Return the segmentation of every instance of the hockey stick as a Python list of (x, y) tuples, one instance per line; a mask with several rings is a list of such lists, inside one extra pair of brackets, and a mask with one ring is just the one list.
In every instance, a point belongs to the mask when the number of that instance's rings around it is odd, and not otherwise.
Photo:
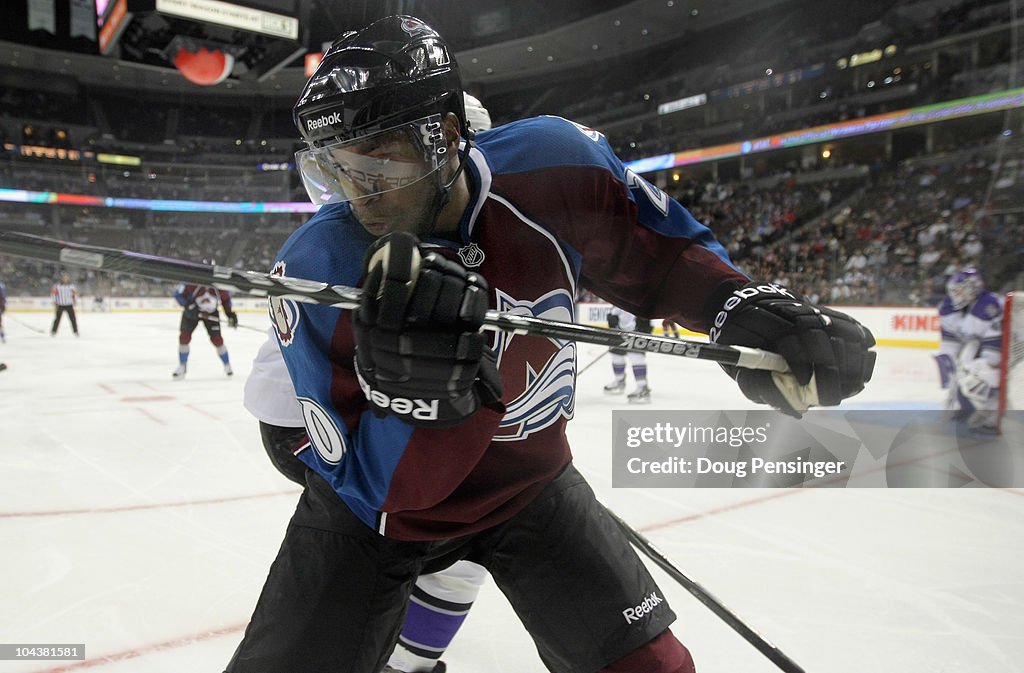
[(578, 370), (577, 375), (578, 376), (580, 375), (590, 368), (608, 354), (610, 351), (606, 350), (597, 356), (586, 365), (582, 368)]
[(9, 318), (34, 332), (41, 334), (45, 334), (46, 330), (38, 328), (20, 319), (10, 315), (8, 315)]
[[(232, 329), (242, 328), (266, 334), (268, 329), (264, 328), (260, 328), (239, 323), (236, 323), (233, 327), (229, 326)], [(215, 322), (220, 326), (222, 323), (219, 314), (215, 315), (211, 314), (207, 317), (203, 317), (201, 312), (199, 320)]]
[(248, 325), (243, 324), (239, 324), (235, 326), (238, 328), (247, 329), (253, 331), (255, 331), (266, 334), (268, 329), (264, 328), (260, 328)]
[(734, 630), (785, 673), (805, 673), (804, 669), (765, 638), (755, 631), (699, 584), (685, 574), (644, 536), (613, 512), (605, 508), (611, 518), (617, 522), (635, 548), (644, 554)]
[[(211, 286), (234, 292), (280, 297), (298, 302), (323, 304), (344, 309), (356, 308), (359, 304), (360, 289), (297, 278), (272, 276), (267, 274), (156, 256), (147, 254), (63, 241), (15, 232), (0, 232), (0, 253), (118, 273)], [(788, 371), (785, 360), (778, 354), (758, 349), (668, 338), (637, 332), (624, 332), (491, 310), (483, 321), (486, 329), (594, 344), (636, 352), (659, 353), (712, 361), (734, 366), (783, 372)]]

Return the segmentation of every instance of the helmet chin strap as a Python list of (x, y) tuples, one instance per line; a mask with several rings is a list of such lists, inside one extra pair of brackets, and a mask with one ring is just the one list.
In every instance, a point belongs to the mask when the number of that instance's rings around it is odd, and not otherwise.
[[(433, 200), (425, 212), (424, 224), (419, 236), (430, 236), (435, 233), (441, 212), (450, 200), (452, 188), (463, 172), (465, 167), (465, 161), (460, 158), (459, 165), (447, 183), (443, 183), (439, 170), (435, 175), (435, 191)], [(468, 138), (466, 142), (466, 154), (474, 145), (473, 138)]]

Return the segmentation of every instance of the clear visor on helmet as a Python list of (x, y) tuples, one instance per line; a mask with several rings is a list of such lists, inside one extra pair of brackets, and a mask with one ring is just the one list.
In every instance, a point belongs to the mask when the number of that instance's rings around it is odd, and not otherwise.
[(409, 186), (432, 174), (447, 162), (448, 152), (440, 115), (433, 115), (351, 140), (327, 143), (296, 152), (296, 164), (311, 201), (318, 205), (362, 199)]

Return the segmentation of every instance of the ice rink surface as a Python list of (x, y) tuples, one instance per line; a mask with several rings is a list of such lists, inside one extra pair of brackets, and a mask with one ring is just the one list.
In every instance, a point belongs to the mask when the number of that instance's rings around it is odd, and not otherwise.
[[(225, 332), (236, 375), (228, 379), (201, 329), (195, 334), (187, 379), (175, 382), (178, 314), (80, 314), (80, 339), (64, 324), (56, 337), (49, 337), (49, 314), (7, 313), (0, 360), (9, 366), (0, 381), (0, 643), (85, 643), (87, 660), (74, 662), (0, 662), (0, 673), (49, 673), (84, 670), (100, 673), (219, 673), (241, 637), (299, 492), (271, 467), (261, 447), (256, 424), (241, 405), (243, 384), (264, 334), (255, 328)], [(611, 411), (628, 405), (601, 392), (611, 373), (607, 357), (581, 375), (571, 435), (577, 464), (605, 504), (650, 538), (675, 564), (810, 673), (947, 672), (1007, 673), (1024, 670), (1024, 489), (969, 488), (961, 489), (612, 489), (611, 484)], [(489, 582), (446, 656), (450, 673), (542, 673), (544, 668), (504, 597)], [(700, 672), (776, 672), (773, 665), (662, 571), (653, 571), (678, 616), (674, 631), (691, 649)], [(654, 409), (751, 409), (717, 365), (666, 356), (649, 357)], [(937, 408), (943, 397), (932, 360), (924, 349), (881, 349), (875, 379), (853, 405), (896, 409)], [(580, 368), (601, 354), (599, 347), (581, 346)], [(264, 315), (240, 314), (243, 326), (263, 328)], [(1022, 435), (1009, 438), (1020, 449)]]

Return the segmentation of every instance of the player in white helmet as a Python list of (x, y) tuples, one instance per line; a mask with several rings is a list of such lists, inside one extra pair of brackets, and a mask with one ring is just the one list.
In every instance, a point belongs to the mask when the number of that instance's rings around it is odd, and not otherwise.
[(1004, 309), (1003, 299), (995, 293), (986, 290), (981, 273), (975, 268), (969, 267), (953, 275), (946, 284), (947, 294), (939, 308), (941, 331), (940, 350), (935, 357), (939, 367), (941, 386), (950, 391), (948, 408), (954, 412), (954, 417), (965, 421), (971, 429), (983, 432), (994, 432), (996, 428), (999, 392), (999, 370), (1001, 355), (1001, 332)]

